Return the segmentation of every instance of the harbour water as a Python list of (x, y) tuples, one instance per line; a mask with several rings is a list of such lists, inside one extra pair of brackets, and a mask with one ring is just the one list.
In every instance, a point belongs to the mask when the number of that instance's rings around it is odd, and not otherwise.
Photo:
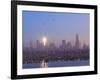
[(36, 68), (41, 68), (54, 67), (67, 67), (80, 66), (88, 66), (89, 64), (89, 60), (81, 60), (67, 61), (63, 61), (57, 60), (59, 61), (55, 61), (43, 62), (42, 60), (42, 63), (35, 63), (27, 64), (23, 64), (23, 69)]

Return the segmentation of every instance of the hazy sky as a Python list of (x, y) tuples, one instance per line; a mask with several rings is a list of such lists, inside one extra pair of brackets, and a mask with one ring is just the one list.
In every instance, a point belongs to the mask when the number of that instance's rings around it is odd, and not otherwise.
[(37, 40), (41, 41), (43, 36), (46, 36), (48, 40), (49, 44), (50, 42), (54, 42), (59, 45), (60, 43), (61, 45), (61, 40), (71, 41), (72, 43), (73, 45), (75, 41), (75, 38), (76, 32), (79, 36), (80, 42), (83, 44), (84, 41), (86, 44), (89, 44), (89, 25), (90, 27), (89, 23), (90, 19), (89, 21), (89, 14), (85, 13), (81, 14), (83, 13), (64, 13), (58, 12), (60, 13), (52, 12), (43, 12), (27, 11), (23, 11), (22, 16), (23, 14), (22, 18), (23, 24), (23, 37), (24, 45), (25, 45), (29, 44), (30, 40), (34, 42), (34, 44), (36, 40)]

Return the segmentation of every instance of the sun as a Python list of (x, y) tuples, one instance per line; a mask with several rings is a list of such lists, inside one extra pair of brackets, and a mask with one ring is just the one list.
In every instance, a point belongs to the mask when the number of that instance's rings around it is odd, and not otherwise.
[(47, 38), (45, 37), (43, 37), (42, 40), (44, 46), (46, 46), (47, 42)]

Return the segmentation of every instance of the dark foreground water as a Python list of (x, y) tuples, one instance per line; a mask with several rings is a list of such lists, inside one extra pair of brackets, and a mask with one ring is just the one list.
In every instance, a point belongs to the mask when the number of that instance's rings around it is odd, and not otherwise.
[[(66, 67), (71, 66), (69, 67), (74, 66), (88, 66), (89, 64), (89, 60), (77, 60), (73, 61), (55, 61), (46, 63), (48, 64), (48, 67)], [(23, 64), (23, 68), (25, 69), (32, 68), (42, 68), (40, 66), (42, 65), (39, 63), (33, 63), (31, 64)]]

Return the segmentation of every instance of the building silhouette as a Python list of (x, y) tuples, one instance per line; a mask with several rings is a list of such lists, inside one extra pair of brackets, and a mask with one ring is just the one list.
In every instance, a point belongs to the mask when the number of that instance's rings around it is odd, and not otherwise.
[(38, 39), (36, 42), (36, 48), (40, 48), (40, 43)]
[(89, 49), (89, 46), (84, 43), (83, 45), (83, 49)]
[(66, 40), (62, 40), (62, 44), (61, 47), (62, 49), (66, 49)]
[(36, 48), (39, 50), (43, 49), (43, 44), (39, 42), (41, 41), (37, 40), (36, 41)]
[(33, 47), (33, 43), (32, 40), (30, 40), (29, 45), (30, 49), (34, 48)]
[(80, 43), (78, 34), (76, 34), (75, 44), (75, 48), (78, 49), (80, 48)]
[(67, 47), (67, 51), (68, 50), (72, 49), (72, 45), (71, 42), (67, 42), (66, 47)]
[(49, 49), (51, 49), (51, 50), (56, 48), (55, 43), (50, 43), (49, 45)]

